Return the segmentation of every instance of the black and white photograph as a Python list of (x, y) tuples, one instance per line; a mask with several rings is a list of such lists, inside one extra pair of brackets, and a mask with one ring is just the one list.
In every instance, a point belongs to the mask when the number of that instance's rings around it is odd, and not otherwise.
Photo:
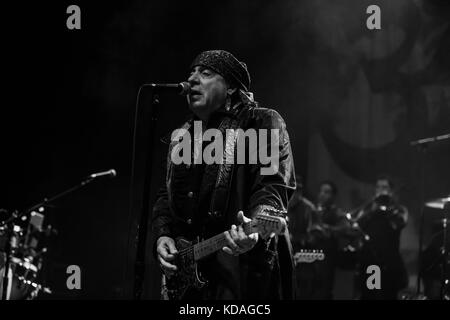
[(2, 36), (5, 70), (1, 121), (0, 264), (0, 300), (145, 300), (169, 312), (162, 318), (267, 317), (276, 313), (284, 301), (292, 312), (314, 300), (316, 308), (330, 300), (353, 300), (348, 308), (367, 300), (450, 300), (450, 0), (380, 0), (178, 1), (170, 0), (76, 1), (12, 3), (3, 6)]

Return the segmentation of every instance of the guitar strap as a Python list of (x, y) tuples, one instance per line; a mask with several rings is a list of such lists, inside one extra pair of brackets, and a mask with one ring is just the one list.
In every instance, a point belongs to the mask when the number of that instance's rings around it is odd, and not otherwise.
[(224, 143), (222, 162), (218, 164), (214, 163), (206, 166), (203, 178), (202, 187), (200, 191), (199, 199), (202, 199), (210, 193), (212, 186), (213, 190), (210, 205), (210, 214), (217, 218), (222, 217), (225, 211), (227, 205), (234, 166), (237, 136), (236, 131), (239, 123), (237, 119), (233, 119), (229, 117), (225, 117), (221, 122), (218, 129), (220, 130), (225, 140)]
[[(240, 102), (230, 110), (228, 115), (222, 120), (218, 128), (225, 140), (221, 163), (206, 164), (199, 195), (199, 202), (203, 201), (210, 193), (213, 190), (209, 208), (211, 216), (220, 217), (226, 210), (226, 206), (228, 201), (230, 185), (234, 167), (235, 155), (238, 136), (236, 131), (239, 127), (239, 121), (236, 115), (242, 110)], [(167, 166), (166, 185), (169, 205), (172, 213), (176, 219), (181, 219), (174, 214), (173, 200), (171, 185), (173, 173), (173, 164), (171, 158), (172, 153), (179, 153), (180, 142), (186, 134), (189, 134), (189, 130), (193, 124), (193, 119), (186, 121), (183, 125), (171, 139), (167, 156)]]
[(177, 131), (175, 135), (172, 135), (167, 155), (167, 161), (166, 182), (166, 186), (168, 198), (168, 204), (173, 217), (179, 220), (183, 220), (175, 214), (175, 208), (174, 210), (172, 191), (171, 185), (173, 174), (173, 165), (171, 156), (173, 152), (178, 153), (179, 155), (179, 151), (175, 148), (180, 148), (180, 142), (185, 136), (189, 134), (189, 130), (192, 125), (193, 121), (192, 119), (184, 123), (182, 127)]

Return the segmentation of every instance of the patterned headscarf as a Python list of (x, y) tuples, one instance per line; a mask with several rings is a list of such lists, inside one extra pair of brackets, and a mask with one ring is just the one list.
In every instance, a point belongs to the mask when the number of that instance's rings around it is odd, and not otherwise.
[(191, 69), (196, 66), (203, 66), (216, 72), (223, 76), (228, 83), (235, 84), (240, 90), (249, 91), (250, 85), (250, 76), (245, 63), (238, 60), (229, 52), (222, 50), (211, 50), (209, 51), (205, 51), (199, 54), (194, 60), (191, 65)]

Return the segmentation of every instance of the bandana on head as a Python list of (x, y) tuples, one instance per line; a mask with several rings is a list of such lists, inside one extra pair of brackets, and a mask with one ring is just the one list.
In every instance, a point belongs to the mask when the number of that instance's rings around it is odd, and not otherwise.
[(210, 69), (220, 74), (230, 83), (235, 84), (241, 89), (245, 91), (249, 91), (250, 83), (250, 76), (245, 63), (238, 60), (229, 52), (222, 50), (212, 50), (200, 53), (194, 60), (191, 65), (191, 69), (197, 66), (202, 66)]

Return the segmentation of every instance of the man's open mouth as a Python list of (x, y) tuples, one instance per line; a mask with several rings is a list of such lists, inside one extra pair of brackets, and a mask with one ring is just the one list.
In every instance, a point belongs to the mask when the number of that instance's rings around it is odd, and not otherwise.
[(193, 89), (191, 89), (189, 95), (192, 97), (197, 98), (201, 96), (202, 95), (200, 91)]

